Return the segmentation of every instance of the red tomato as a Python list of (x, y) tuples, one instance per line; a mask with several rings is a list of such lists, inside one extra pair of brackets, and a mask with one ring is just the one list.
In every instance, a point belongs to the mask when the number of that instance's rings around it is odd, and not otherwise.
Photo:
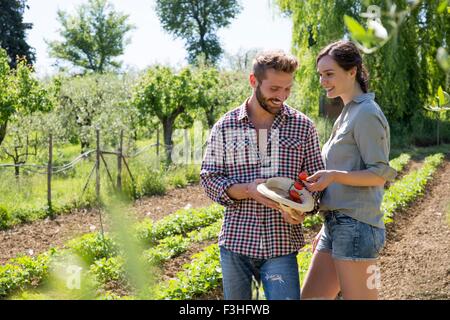
[(306, 172), (303, 172), (299, 173), (298, 177), (301, 181), (305, 181), (306, 180), (308, 176)]
[(303, 185), (299, 182), (297, 180), (294, 184), (294, 188), (298, 190), (302, 190), (303, 189)]
[(290, 194), (291, 199), (295, 201), (295, 200), (299, 200), (300, 199), (300, 195), (294, 190), (290, 190), (289, 194)]

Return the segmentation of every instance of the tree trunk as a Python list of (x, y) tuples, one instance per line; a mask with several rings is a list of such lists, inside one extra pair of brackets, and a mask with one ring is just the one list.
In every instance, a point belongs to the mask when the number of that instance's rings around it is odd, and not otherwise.
[(82, 153), (86, 152), (89, 148), (90, 144), (89, 145), (89, 141), (84, 141), (82, 138), (81, 140), (81, 153)]
[(206, 111), (206, 116), (209, 129), (211, 129), (214, 125), (215, 124), (214, 109), (212, 108)]
[(173, 147), (173, 143), (172, 139), (174, 120), (172, 117), (169, 117), (165, 119), (162, 119), (163, 129), (164, 142), (165, 146), (166, 157), (166, 161), (167, 165), (172, 163), (172, 158), (171, 154)]
[(1, 145), (6, 135), (7, 124), (7, 120), (6, 120), (2, 123), (0, 123), (0, 145)]
[(182, 105), (180, 105), (168, 116), (159, 119), (162, 123), (163, 127), (164, 142), (165, 146), (166, 158), (166, 164), (168, 165), (172, 163), (172, 155), (171, 155), (173, 148), (173, 140), (172, 142), (173, 129), (176, 118), (183, 112), (185, 111), (185, 107)]
[(16, 179), (19, 179), (20, 174), (20, 170), (18, 166), (15, 166), (15, 175)]

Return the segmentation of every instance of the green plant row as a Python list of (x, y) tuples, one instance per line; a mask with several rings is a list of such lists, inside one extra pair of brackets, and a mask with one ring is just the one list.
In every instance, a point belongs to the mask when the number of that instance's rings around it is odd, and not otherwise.
[[(153, 298), (158, 299), (187, 299), (207, 293), (219, 285), (222, 278), (219, 257), (211, 248), (217, 249), (217, 245), (213, 245), (200, 253), (192, 257), (193, 261), (189, 264), (184, 265), (184, 269), (177, 274), (177, 278), (164, 283), (159, 284), (153, 291)], [(159, 242), (158, 246), (148, 250), (144, 253), (146, 261), (159, 264), (172, 258), (184, 252), (192, 242), (199, 242), (217, 237), (221, 226), (222, 220), (217, 222), (203, 229), (189, 233), (187, 237), (183, 237), (179, 235), (166, 238)], [(116, 257), (109, 259), (102, 259), (94, 263), (91, 270), (100, 283), (106, 283), (111, 280), (116, 281), (125, 285), (126, 277), (123, 265), (123, 258)], [(308, 217), (309, 227), (322, 223), (320, 216), (317, 215)], [(303, 264), (303, 273), (307, 272), (307, 265), (299, 261), (299, 269)], [(298, 256), (308, 255), (302, 251)], [(205, 270), (204, 274), (201, 270)]]
[(143, 221), (136, 226), (136, 232), (138, 239), (150, 244), (155, 244), (157, 241), (170, 236), (177, 235), (185, 235), (190, 231), (199, 228), (207, 226), (223, 217), (224, 208), (217, 204), (213, 204), (208, 207), (197, 209), (181, 209), (172, 214), (167, 216), (155, 223), (149, 219)]
[[(169, 260), (186, 251), (189, 246), (194, 242), (200, 242), (217, 237), (221, 227), (222, 221), (220, 220), (207, 227), (188, 233), (186, 237), (179, 235), (164, 238), (157, 246), (144, 252), (144, 260), (148, 263), (157, 265)], [(91, 267), (91, 271), (100, 284), (104, 284), (110, 281), (115, 281), (126, 287), (126, 275), (123, 266), (124, 261), (122, 257), (118, 256), (107, 259), (104, 257), (94, 262)], [(320, 216), (316, 215), (308, 217), (306, 221), (309, 227), (322, 223)], [(211, 289), (212, 288), (208, 285), (202, 280), (200, 285), (196, 285), (191, 289), (197, 293), (201, 293), (200, 287)], [(175, 282), (171, 280), (171, 284), (167, 287), (173, 287)], [(219, 277), (220, 280), (222, 275), (215, 275), (213, 278)], [(163, 295), (158, 298), (170, 298)], [(204, 265), (206, 262), (202, 262)], [(187, 294), (190, 295), (189, 291)]]
[[(145, 251), (144, 252), (142, 257), (147, 266), (152, 266), (159, 265), (185, 252), (193, 243), (197, 243), (216, 238), (220, 230), (222, 224), (222, 220), (219, 220), (211, 225), (188, 233), (187, 237), (177, 235), (163, 239), (158, 246)], [(100, 285), (108, 283), (110, 281), (115, 281), (119, 283), (124, 287), (128, 287), (127, 280), (127, 275), (124, 266), (125, 261), (123, 256), (113, 256), (115, 257), (108, 258), (104, 257), (98, 260), (94, 261), (89, 270)]]
[(173, 258), (186, 251), (191, 244), (196, 242), (200, 242), (213, 239), (217, 237), (220, 231), (222, 224), (222, 220), (218, 220), (212, 224), (199, 230), (192, 231), (185, 237), (178, 235), (173, 236), (162, 239), (157, 246), (145, 251), (144, 254), (146, 261), (152, 264), (160, 264), (172, 258)]
[[(28, 223), (49, 217), (49, 211), (46, 205), (39, 208), (29, 206), (18, 208), (7, 208), (0, 204), (0, 230), (5, 230), (19, 224)], [(80, 208), (89, 209), (95, 205), (96, 201), (92, 195), (87, 195), (80, 201), (71, 200), (65, 203), (54, 202), (52, 206), (52, 210), (53, 214), (63, 215), (70, 213), (74, 209)]]
[(184, 300), (193, 298), (209, 292), (220, 284), (222, 280), (222, 273), (220, 263), (220, 256), (218, 244), (214, 244), (207, 247), (201, 252), (193, 255), (191, 263), (183, 266), (183, 271), (177, 273), (177, 279), (172, 279), (159, 285), (158, 287), (154, 288), (153, 294), (155, 299), (162, 300)]
[(80, 257), (87, 265), (98, 259), (111, 256), (116, 255), (118, 250), (116, 246), (108, 236), (103, 237), (97, 232), (92, 234), (88, 234), (70, 241), (66, 245), (66, 249), (60, 250), (53, 248), (35, 257), (24, 256), (16, 258), (10, 259), (7, 264), (0, 266), (0, 298), (3, 298), (16, 291), (24, 290), (29, 287), (36, 287), (49, 277), (51, 263), (57, 263), (59, 257), (75, 255)]
[[(208, 247), (203, 251), (193, 256), (191, 263), (183, 266), (183, 270), (178, 273), (176, 279), (172, 279), (158, 285), (160, 286), (154, 289), (154, 298), (164, 300), (187, 300), (204, 295), (218, 287), (221, 283), (222, 279), (222, 272), (220, 264), (219, 246), (215, 244)], [(306, 275), (312, 255), (309, 244), (303, 248), (297, 256), (300, 278), (302, 282)]]
[[(223, 214), (223, 207), (214, 204), (209, 207), (198, 209), (181, 209), (170, 215), (155, 223), (146, 222), (137, 224), (136, 228), (148, 235), (152, 240), (159, 239), (185, 233), (200, 228), (205, 227), (213, 223), (222, 218)], [(23, 289), (31, 284), (36, 285), (48, 276), (46, 272), (37, 274), (34, 270), (39, 267), (44, 270), (48, 269), (50, 252), (56, 252), (54, 248), (35, 257), (23, 257), (11, 259), (8, 264), (0, 267), (0, 297), (3, 297), (12, 292), (19, 289)], [(106, 233), (103, 237), (99, 232), (84, 235), (80, 237), (68, 241), (66, 245), (66, 251), (81, 257), (88, 266), (99, 260), (118, 256), (120, 253), (117, 244)], [(211, 228), (207, 228), (191, 235), (198, 239), (218, 230)], [(181, 227), (175, 224), (180, 223)]]
[(55, 250), (51, 250), (43, 254), (42, 254), (35, 258), (27, 257), (12, 258), (8, 264), (0, 266), (0, 299), (6, 296), (10, 293), (16, 290), (39, 283), (41, 279), (48, 277), (48, 267), (51, 256), (55, 253)]
[(413, 171), (406, 175), (400, 180), (392, 184), (385, 192), (381, 207), (384, 217), (384, 222), (388, 223), (393, 221), (392, 217), (395, 211), (406, 206), (422, 194), (428, 181), (431, 179), (433, 174), (443, 161), (445, 156), (441, 153), (440, 153), (426, 157), (422, 167), (418, 170)]
[(396, 158), (392, 159), (389, 163), (391, 167), (397, 171), (399, 173), (403, 170), (406, 165), (410, 160), (411, 159), (411, 155), (407, 153), (402, 153), (401, 155)]

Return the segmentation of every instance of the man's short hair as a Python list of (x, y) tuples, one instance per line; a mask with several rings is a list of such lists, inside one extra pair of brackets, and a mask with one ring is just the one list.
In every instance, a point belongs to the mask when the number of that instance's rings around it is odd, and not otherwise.
[(258, 81), (264, 80), (266, 76), (266, 70), (273, 69), (277, 71), (281, 71), (286, 73), (293, 74), (297, 70), (298, 66), (298, 60), (293, 55), (287, 54), (281, 50), (272, 50), (270, 51), (265, 51), (258, 54), (255, 58), (253, 62), (253, 73)]

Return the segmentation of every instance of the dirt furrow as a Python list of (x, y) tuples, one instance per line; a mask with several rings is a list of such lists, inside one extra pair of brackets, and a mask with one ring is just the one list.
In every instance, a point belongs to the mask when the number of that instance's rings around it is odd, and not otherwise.
[(381, 282), (380, 299), (450, 299), (450, 227), (446, 217), (450, 199), (450, 163), (448, 159), (435, 175), (435, 177), (427, 187), (426, 194), (412, 205), (395, 216), (394, 222), (387, 227), (388, 240), (380, 258)]

